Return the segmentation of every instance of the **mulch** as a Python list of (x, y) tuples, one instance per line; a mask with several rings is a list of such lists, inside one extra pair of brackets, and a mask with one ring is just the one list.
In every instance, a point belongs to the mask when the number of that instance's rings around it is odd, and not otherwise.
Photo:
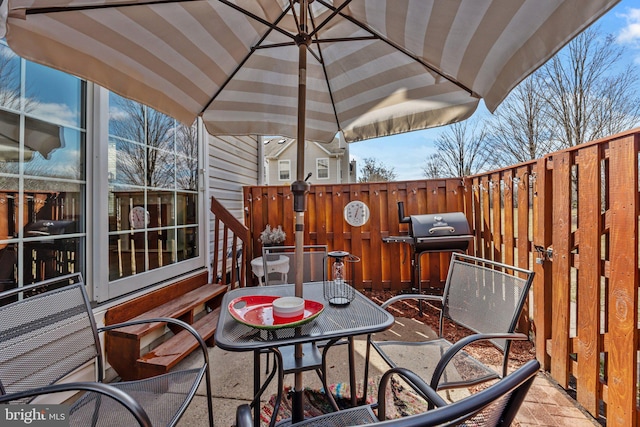
[[(408, 300), (402, 305), (401, 312), (394, 312), (395, 317), (411, 318), (418, 319), (425, 323), (435, 331), (438, 331), (439, 309), (430, 304), (423, 303), (421, 317), (417, 301)], [(510, 369), (514, 369), (535, 358), (535, 349), (532, 341), (513, 341), (510, 350), (509, 365)], [(502, 362), (502, 356), (498, 350), (488, 343), (475, 343), (464, 349), (474, 357), (486, 364), (497, 366), (501, 366)], [(472, 333), (465, 329), (450, 323), (445, 320), (444, 335), (447, 340), (454, 342)], [(388, 290), (379, 291), (366, 290), (361, 292), (379, 305), (399, 293)]]

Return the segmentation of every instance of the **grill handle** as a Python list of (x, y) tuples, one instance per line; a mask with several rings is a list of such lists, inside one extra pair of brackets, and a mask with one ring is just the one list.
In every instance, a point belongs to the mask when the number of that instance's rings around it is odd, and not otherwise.
[(398, 206), (398, 211), (399, 223), (410, 223), (410, 217), (405, 217), (404, 214), (404, 204), (401, 200), (397, 202)]
[(455, 228), (451, 226), (443, 226), (439, 227), (434, 227), (429, 229), (429, 234), (432, 234), (437, 231), (448, 231), (453, 234), (454, 232), (455, 234)]

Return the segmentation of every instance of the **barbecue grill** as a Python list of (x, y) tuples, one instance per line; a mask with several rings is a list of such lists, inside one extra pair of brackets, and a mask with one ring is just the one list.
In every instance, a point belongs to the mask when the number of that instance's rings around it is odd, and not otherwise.
[(411, 246), (412, 260), (412, 281), (414, 289), (422, 293), (420, 266), (420, 258), (424, 253), (445, 252), (465, 252), (474, 236), (470, 233), (470, 227), (463, 212), (454, 212), (405, 216), (403, 202), (398, 202), (398, 209), (399, 223), (409, 223), (409, 234), (405, 236), (391, 236), (381, 239), (387, 243), (405, 243)]

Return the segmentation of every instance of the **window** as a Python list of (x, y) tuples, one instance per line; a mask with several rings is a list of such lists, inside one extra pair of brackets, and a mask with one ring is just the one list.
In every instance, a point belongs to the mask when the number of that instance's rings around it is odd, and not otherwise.
[[(151, 109), (113, 94), (102, 88), (67, 74), (21, 59), (0, 40), (0, 291), (74, 272), (81, 272), (92, 286), (88, 291), (93, 301), (101, 302), (203, 267), (206, 237), (201, 229), (204, 222), (204, 193), (199, 190), (200, 137), (197, 126), (185, 126)], [(90, 123), (85, 117), (96, 117)]]
[(111, 93), (109, 97), (109, 147), (108, 151), (109, 281), (135, 275), (162, 267), (198, 257), (199, 253), (198, 204), (198, 134), (196, 126), (188, 127), (179, 123), (172, 118), (140, 104)]
[(84, 271), (86, 240), (86, 173), (85, 169), (86, 113), (86, 83), (75, 77), (19, 58), (4, 43), (0, 43), (0, 291), (73, 272)]
[(318, 179), (329, 179), (329, 159), (327, 158), (319, 158), (317, 159), (316, 160), (316, 174)]
[(290, 160), (279, 160), (278, 163), (279, 180), (282, 181), (286, 181), (290, 180), (291, 172), (291, 167)]

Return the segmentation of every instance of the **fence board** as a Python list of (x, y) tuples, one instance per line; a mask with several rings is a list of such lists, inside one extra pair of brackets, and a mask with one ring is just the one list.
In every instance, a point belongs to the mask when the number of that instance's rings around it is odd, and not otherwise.
[(638, 223), (638, 183), (638, 155), (637, 150), (638, 136), (613, 140), (609, 145), (610, 179), (610, 204), (611, 218), (610, 241), (612, 255), (609, 287), (610, 303), (608, 308), (610, 337), (614, 344), (609, 351), (608, 366), (608, 381), (609, 395), (607, 424), (614, 426), (636, 426), (637, 361), (638, 339), (637, 331), (638, 317), (638, 241), (637, 237)]
[(601, 248), (600, 213), (601, 208), (600, 161), (600, 146), (591, 146), (579, 151), (578, 214), (580, 221), (580, 239), (578, 248), (580, 257), (580, 264), (578, 272), (577, 313), (577, 322), (580, 326), (577, 330), (577, 352), (578, 364), (577, 379), (577, 401), (591, 413), (598, 413), (598, 389), (600, 361), (600, 321), (600, 286)]
[(475, 245), (475, 250), (473, 254), (480, 257), (482, 256), (482, 223), (481, 194), (481, 190), (480, 188), (481, 182), (479, 178), (474, 178), (472, 182), (473, 182), (472, 191), (473, 195), (473, 217), (474, 219), (472, 223), (473, 231), (475, 235), (474, 243)]
[[(366, 260), (366, 256), (363, 252), (363, 242), (362, 227), (350, 227), (351, 231), (351, 243), (349, 252)], [(357, 200), (362, 200), (366, 202), (364, 195), (369, 191), (369, 185), (364, 185), (354, 190), (353, 187), (350, 196), (350, 201)], [(355, 271), (355, 279), (356, 283), (364, 283), (364, 278), (363, 263), (358, 263), (354, 265)]]
[(382, 251), (381, 246), (382, 242), (380, 238), (381, 232), (381, 222), (383, 216), (381, 212), (383, 208), (380, 193), (380, 184), (372, 183), (369, 187), (369, 195), (370, 219), (366, 226), (370, 232), (369, 253), (367, 258), (371, 261), (365, 270), (371, 283), (371, 288), (377, 290), (382, 289), (383, 265), (381, 261), (382, 255)]
[(552, 309), (553, 313), (552, 328), (552, 334), (553, 344), (551, 358), (551, 374), (562, 387), (567, 388), (569, 381), (569, 350), (570, 296), (570, 274), (571, 250), (570, 246), (571, 226), (571, 152), (562, 152), (553, 156), (553, 223), (554, 227), (553, 236), (553, 260), (552, 264), (553, 280), (552, 290), (553, 300)]
[(490, 201), (489, 180), (489, 176), (486, 176), (481, 179), (480, 189), (481, 193), (482, 210), (483, 232), (482, 237), (484, 242), (484, 246), (482, 256), (487, 259), (491, 259), (492, 257), (491, 244), (492, 242), (490, 214)]
[[(346, 206), (345, 200), (347, 194), (341, 186), (334, 186), (331, 199), (332, 219), (332, 233), (328, 233), (328, 239), (325, 243), (332, 241), (333, 243), (331, 250), (346, 250), (346, 243), (344, 239), (344, 228), (347, 224), (343, 221), (343, 214), (344, 206)], [(331, 240), (329, 240), (329, 236), (331, 236)]]
[[(391, 288), (394, 284), (398, 284), (402, 282), (401, 268), (393, 268), (396, 266), (400, 266), (402, 261), (407, 262), (405, 258), (400, 256), (408, 246), (404, 244), (391, 243), (383, 245), (383, 263), (387, 264), (390, 270), (389, 277), (390, 282), (385, 284), (384, 288)], [(398, 216), (397, 203), (400, 200), (399, 187), (398, 183), (390, 183), (387, 187), (387, 219), (386, 230), (388, 231), (387, 236), (396, 236), (400, 235), (400, 225)], [(380, 227), (384, 229), (384, 224)]]
[[(429, 253), (427, 254), (423, 254), (420, 258), (422, 274), (422, 278), (428, 278), (427, 287), (432, 288), (441, 288), (440, 279), (440, 267), (441, 265), (440, 254), (435, 254)], [(434, 180), (427, 182), (427, 192), (426, 190), (427, 208), (426, 213), (433, 213), (446, 210), (446, 206), (439, 207), (439, 182)]]
[[(532, 202), (530, 196), (530, 178), (532, 174), (531, 165), (517, 168), (518, 183), (516, 184), (518, 188), (518, 237), (517, 241), (518, 257), (518, 261), (517, 265), (522, 268), (529, 269), (533, 268), (530, 264), (531, 248), (529, 232), (530, 227), (530, 223), (533, 219), (530, 213), (535, 211), (532, 207)], [(543, 168), (542, 174), (546, 174), (546, 163), (542, 163), (539, 167)], [(550, 240), (542, 244), (546, 247), (552, 242)], [(543, 182), (550, 182), (550, 180), (545, 181), (543, 176)], [(548, 193), (550, 198), (552, 193)]]
[(490, 187), (489, 187), (492, 199), (492, 206), (491, 210), (492, 216), (493, 252), (493, 259), (500, 262), (503, 262), (502, 251), (502, 206), (501, 201), (502, 197), (501, 184), (501, 173), (495, 173), (491, 175)]
[(515, 265), (514, 260), (515, 234), (514, 221), (514, 208), (513, 204), (514, 200), (513, 193), (513, 170), (508, 170), (503, 173), (504, 193), (503, 191), (504, 207), (504, 258), (504, 263), (511, 265)]
[(309, 218), (308, 224), (313, 225), (316, 232), (316, 241), (327, 241), (327, 229), (330, 225), (331, 217), (329, 213), (330, 196), (326, 191), (326, 186), (318, 186), (314, 189), (317, 195), (314, 199), (316, 203), (315, 213), (317, 217), (313, 221)]

